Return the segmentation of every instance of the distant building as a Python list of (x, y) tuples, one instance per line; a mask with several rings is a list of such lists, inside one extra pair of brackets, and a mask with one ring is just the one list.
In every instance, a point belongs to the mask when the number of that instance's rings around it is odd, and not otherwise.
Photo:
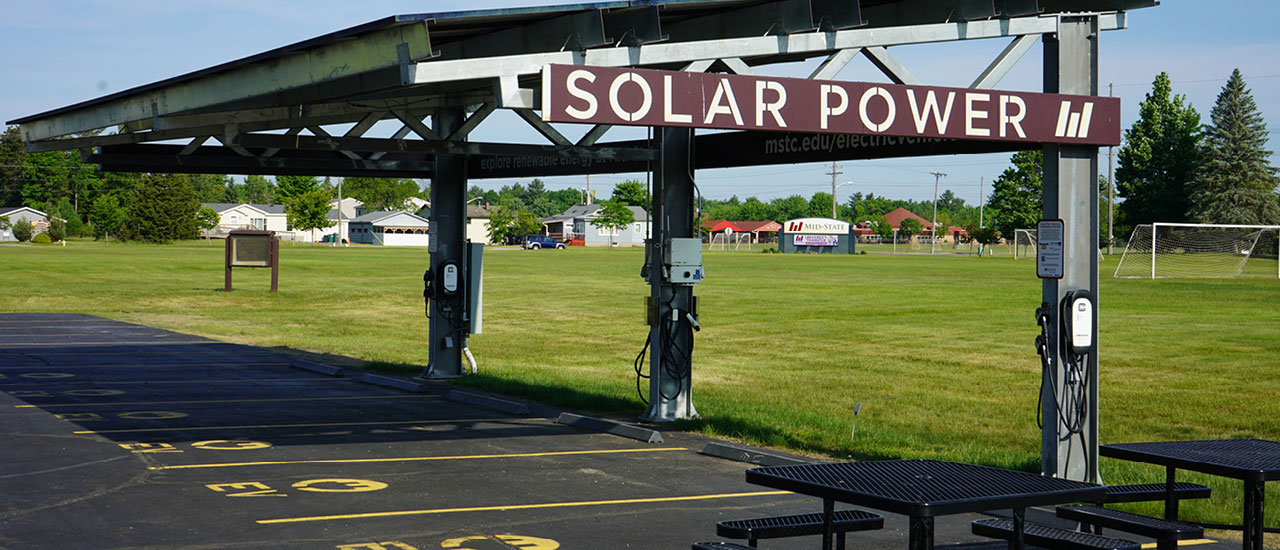
[[(917, 220), (923, 228), (921, 235), (924, 236), (924, 242), (928, 242), (928, 240), (933, 233), (933, 222), (900, 207), (884, 215), (896, 235), (902, 222), (908, 218)], [(962, 236), (968, 233), (958, 226), (950, 226), (939, 231), (937, 235), (940, 243), (945, 242), (955, 243)], [(878, 242), (878, 237), (874, 235), (870, 229), (870, 223), (864, 221), (857, 225), (857, 232), (863, 241)]]
[[(468, 204), (466, 208), (467, 216), (467, 224), (465, 230), (465, 238), (473, 243), (492, 244), (489, 237), (489, 222), (492, 216), (492, 209), (487, 206), (480, 206)], [(431, 214), (430, 203), (426, 203), (415, 211), (419, 217), (430, 219)]]
[(590, 222), (600, 217), (601, 204), (581, 204), (572, 206), (561, 214), (540, 219), (548, 235), (568, 241), (573, 245), (584, 246), (610, 246), (611, 242), (619, 246), (642, 246), (649, 231), (650, 219), (644, 209), (636, 206), (627, 206), (633, 213), (635, 222), (611, 234), (608, 230), (592, 225)]
[(283, 205), (270, 204), (230, 203), (203, 203), (202, 206), (211, 208), (219, 214), (219, 222), (216, 227), (206, 232), (208, 237), (225, 237), (230, 231), (243, 229), (275, 231), (281, 233), (291, 232)]
[(736, 242), (737, 236), (747, 235), (746, 239), (747, 243), (771, 242), (776, 240), (778, 231), (782, 228), (781, 224), (771, 220), (761, 221), (740, 221), (718, 220), (708, 220), (703, 222), (703, 226), (707, 228), (710, 235), (708, 240), (712, 242), (720, 241), (725, 242)]
[[(49, 216), (45, 213), (29, 207), (0, 207), (0, 217), (7, 217), (11, 226), (21, 221), (27, 221), (31, 223), (33, 230), (32, 235), (47, 232), (49, 227)], [(17, 240), (13, 234), (12, 227), (5, 229), (0, 229), (0, 242), (12, 242)]]
[(349, 227), (351, 242), (375, 245), (396, 246), (429, 246), (429, 223), (427, 219), (412, 213), (399, 211), (379, 211), (367, 213), (351, 220)]

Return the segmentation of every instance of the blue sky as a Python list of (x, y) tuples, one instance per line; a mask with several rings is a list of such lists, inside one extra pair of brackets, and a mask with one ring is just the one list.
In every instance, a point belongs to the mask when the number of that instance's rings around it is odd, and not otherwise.
[[(214, 65), (390, 15), (562, 3), (525, 0), (393, 0), (362, 2), (327, 0), (210, 0), (154, 1), (126, 0), (0, 0), (0, 48), (0, 121), (7, 121)], [(1101, 83), (1115, 83), (1115, 94), (1122, 99), (1124, 127), (1130, 126), (1155, 74), (1169, 72), (1177, 94), (1184, 94), (1205, 120), (1219, 91), (1233, 68), (1240, 67), (1270, 128), (1280, 128), (1280, 39), (1273, 22), (1280, 18), (1280, 3), (1272, 0), (1220, 0), (1212, 2), (1165, 0), (1161, 6), (1130, 12), (1129, 29), (1105, 33), (1102, 38)], [(978, 201), (980, 177), (989, 184), (1008, 164), (1008, 154), (842, 162), (840, 181), (854, 182), (839, 189), (840, 200), (857, 191), (898, 198), (923, 200), (932, 197), (935, 170), (949, 174), (941, 183), (972, 204)], [(830, 191), (829, 165), (805, 164), (699, 172), (697, 181), (705, 196), (716, 198), (758, 196), (762, 198)], [(895, 55), (925, 83), (965, 87), (1005, 45), (1003, 39), (894, 48)], [(1040, 91), (1041, 51), (1037, 45), (997, 88)], [(485, 133), (527, 132), (513, 117), (496, 117), (482, 125), (475, 138), (483, 140)], [(881, 74), (863, 59), (843, 70), (838, 79), (883, 81)], [(638, 175), (599, 175), (591, 178), (591, 187), (606, 195), (613, 184)], [(547, 178), (548, 188), (583, 187), (585, 177)], [(799, 77), (808, 65), (782, 67), (771, 74)], [(495, 187), (512, 181), (488, 180), (475, 182), (483, 187)], [(627, 131), (613, 131), (607, 138), (627, 138)], [(1105, 174), (1106, 150), (1101, 161)]]

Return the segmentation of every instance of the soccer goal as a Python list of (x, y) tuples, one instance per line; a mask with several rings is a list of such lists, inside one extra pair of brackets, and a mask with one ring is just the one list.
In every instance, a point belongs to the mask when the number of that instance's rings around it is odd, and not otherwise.
[(1037, 229), (1015, 229), (1013, 244), (1013, 254), (1015, 259), (1024, 258), (1035, 258), (1037, 254)]
[(1280, 260), (1276, 259), (1276, 242), (1280, 226), (1156, 223), (1135, 226), (1115, 273), (1114, 278), (1230, 278), (1240, 276), (1251, 257), (1277, 262), (1276, 276), (1280, 278)]

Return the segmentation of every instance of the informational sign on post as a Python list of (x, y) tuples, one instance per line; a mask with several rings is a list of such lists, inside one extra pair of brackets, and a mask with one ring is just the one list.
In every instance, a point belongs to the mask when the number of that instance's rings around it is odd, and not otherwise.
[(1063, 220), (1058, 219), (1040, 220), (1037, 227), (1037, 275), (1041, 278), (1061, 279), (1064, 275), (1064, 247), (1065, 225)]

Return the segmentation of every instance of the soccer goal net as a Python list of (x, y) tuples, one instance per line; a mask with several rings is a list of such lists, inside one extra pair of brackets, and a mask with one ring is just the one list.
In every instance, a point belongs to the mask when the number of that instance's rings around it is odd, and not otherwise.
[[(1266, 226), (1157, 223), (1136, 226), (1113, 277), (1118, 278), (1228, 278), (1241, 276), (1250, 258), (1276, 263), (1276, 240), (1280, 226)], [(1280, 277), (1280, 262), (1269, 276)]]
[(1037, 254), (1037, 229), (1015, 229), (1013, 244), (1013, 252), (1015, 259), (1022, 258), (1035, 258)]

